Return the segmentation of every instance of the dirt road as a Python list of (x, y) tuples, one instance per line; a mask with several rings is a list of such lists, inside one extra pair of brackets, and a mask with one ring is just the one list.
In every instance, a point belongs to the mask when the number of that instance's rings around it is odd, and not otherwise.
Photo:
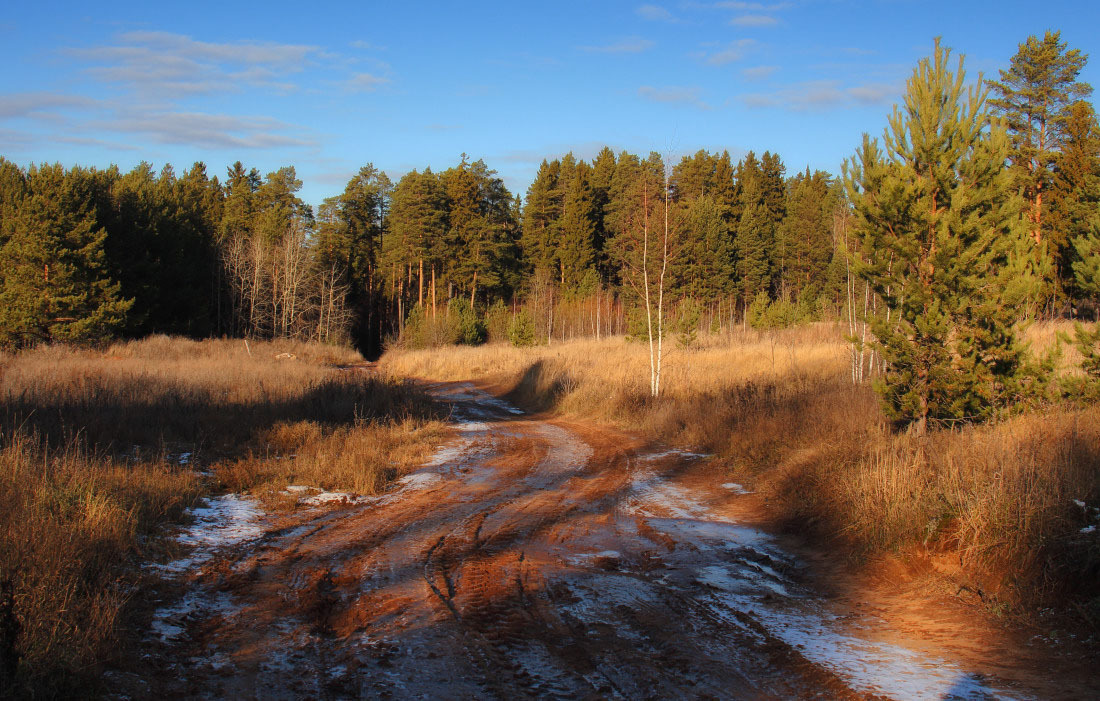
[(1051, 691), (998, 670), (980, 669), (950, 641), (893, 628), (881, 612), (849, 592), (824, 597), (808, 580), (805, 563), (767, 534), (743, 523), (740, 486), (705, 489), (681, 477), (706, 456), (652, 448), (636, 437), (588, 425), (535, 419), (467, 384), (445, 384), (432, 390), (454, 406), (455, 437), (389, 495), (337, 504), (339, 496), (312, 497), (317, 506), (274, 518), (236, 501), (223, 501), (205, 523), (228, 534), (224, 539), (194, 537), (198, 549), (189, 560), (165, 568), (178, 587), (165, 593), (149, 634), (142, 695), (202, 698), (829, 698), (1025, 698)]

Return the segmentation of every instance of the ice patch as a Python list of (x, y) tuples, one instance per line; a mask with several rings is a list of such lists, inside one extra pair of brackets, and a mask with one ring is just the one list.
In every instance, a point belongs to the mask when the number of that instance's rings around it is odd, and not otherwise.
[(467, 421), (463, 421), (455, 425), (457, 430), (462, 433), (483, 432), (488, 430), (488, 426), (485, 422)]
[(647, 454), (639, 457), (642, 460), (649, 461), (653, 461), (673, 456), (694, 460), (703, 459), (713, 456), (708, 454), (676, 449), (671, 449), (659, 452)]
[(254, 499), (235, 493), (206, 499), (206, 506), (192, 508), (187, 511), (195, 521), (176, 536), (177, 542), (193, 548), (188, 556), (160, 566), (165, 572), (180, 573), (193, 568), (210, 559), (217, 549), (235, 545), (258, 537), (264, 533), (258, 522), (263, 514)]
[(402, 491), (413, 491), (427, 488), (441, 481), (442, 477), (437, 473), (420, 471), (404, 476), (396, 482), (402, 486)]
[(301, 499), (299, 503), (313, 506), (336, 503), (343, 503), (347, 504), (356, 503), (358, 500), (356, 496), (350, 493), (344, 492), (332, 492), (322, 491), (321, 493)]
[(725, 483), (720, 486), (735, 493), (740, 495), (743, 494), (750, 494), (755, 493), (744, 488), (741, 484), (735, 483), (729, 482), (731, 483)]
[(240, 609), (231, 599), (229, 594), (224, 592), (214, 592), (210, 593), (190, 591), (173, 603), (159, 608), (154, 612), (150, 631), (163, 642), (178, 641), (183, 638), (188, 621), (213, 614), (228, 618), (236, 617)]

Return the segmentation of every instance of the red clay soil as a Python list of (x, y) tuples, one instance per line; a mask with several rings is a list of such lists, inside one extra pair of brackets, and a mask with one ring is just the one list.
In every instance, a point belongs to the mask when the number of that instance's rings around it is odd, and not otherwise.
[(897, 573), (879, 570), (876, 577), (849, 575), (842, 565), (761, 529), (761, 503), (732, 485), (718, 486), (702, 474), (706, 456), (668, 450), (606, 427), (528, 416), (468, 384), (438, 384), (432, 391), (455, 406), (456, 435), (420, 472), (389, 496), (339, 506), (307, 507), (263, 520), (263, 536), (219, 553), (181, 581), (161, 603), (178, 611), (171, 636), (150, 635), (140, 670), (114, 676), (120, 695), (181, 698), (823, 698), (1097, 698), (1100, 686), (1095, 673), (1039, 644), (1030, 647), (937, 591), (895, 586)]

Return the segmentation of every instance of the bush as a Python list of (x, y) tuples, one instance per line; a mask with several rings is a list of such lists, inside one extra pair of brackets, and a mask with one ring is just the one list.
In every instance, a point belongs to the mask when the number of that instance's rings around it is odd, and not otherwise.
[(453, 342), (468, 345), (479, 345), (485, 342), (487, 337), (487, 330), (485, 324), (478, 318), (475, 310), (465, 298), (456, 298), (450, 300), (448, 304), (448, 314), (451, 327), (454, 331)]
[(535, 345), (535, 328), (533, 320), (527, 310), (523, 309), (518, 314), (514, 316), (508, 330), (508, 337), (513, 346), (520, 347), (530, 347)]

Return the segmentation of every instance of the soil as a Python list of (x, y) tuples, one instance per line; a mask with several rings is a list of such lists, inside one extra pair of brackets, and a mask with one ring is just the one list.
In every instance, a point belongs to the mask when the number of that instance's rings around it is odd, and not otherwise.
[(430, 390), (453, 406), (454, 436), (430, 462), (383, 498), (327, 501), (259, 518), (260, 535), (222, 548), (147, 596), (157, 604), (141, 663), (110, 677), (116, 695), (182, 698), (791, 698), (822, 699), (913, 698), (1098, 698), (1100, 679), (1086, 661), (996, 624), (919, 567), (911, 571), (895, 562), (850, 572), (845, 563), (766, 529), (767, 504), (735, 484), (717, 485), (705, 456), (670, 449), (606, 427), (528, 415), (468, 383), (439, 383)]

